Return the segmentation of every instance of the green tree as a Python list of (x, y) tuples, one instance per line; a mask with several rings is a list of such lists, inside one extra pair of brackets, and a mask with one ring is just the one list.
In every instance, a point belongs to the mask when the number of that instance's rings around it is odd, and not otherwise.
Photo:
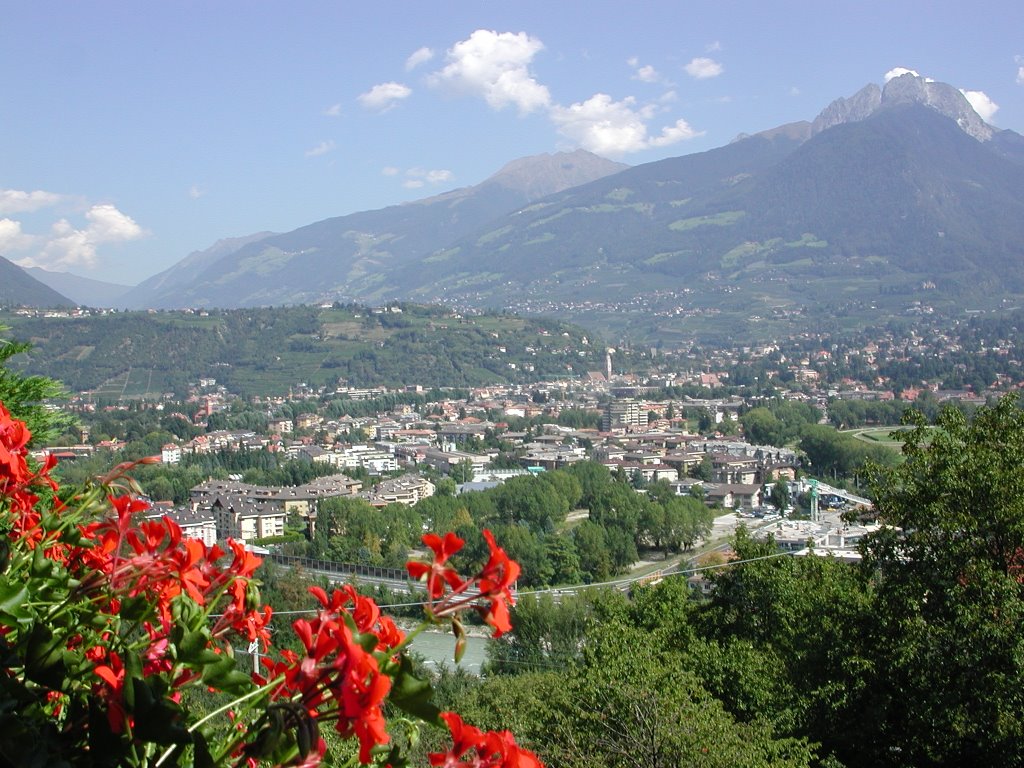
[[(531, 530), (544, 533), (553, 531), (556, 525), (564, 522), (570, 508), (569, 501), (560, 493), (556, 483), (532, 476), (519, 476), (511, 479), (489, 492), (494, 502), (496, 516), (495, 520), (505, 524), (523, 524), (529, 526)], [(565, 478), (567, 484), (575, 484), (575, 480), (570, 476)]]
[(790, 500), (789, 487), (785, 480), (779, 479), (772, 486), (770, 494), (770, 498), (771, 502), (778, 510), (782, 510), (789, 506)]
[(769, 726), (761, 722), (746, 724), (737, 722), (707, 690), (681, 653), (665, 649), (648, 630), (614, 622), (601, 624), (588, 634), (583, 661), (568, 677), (567, 685), (573, 706), (559, 712), (552, 729), (551, 744), (541, 749), (552, 763), (570, 768), (599, 765), (617, 768), (681, 768), (685, 766), (805, 766), (811, 764), (812, 752), (803, 740), (776, 738)]
[[(0, 401), (13, 416), (25, 422), (32, 434), (32, 446), (46, 446), (49, 441), (74, 427), (75, 422), (68, 414), (48, 407), (44, 401), (63, 398), (67, 396), (62, 385), (50, 378), (34, 375), (25, 375), (11, 368), (13, 358), (30, 350), (30, 344), (0, 339)], [(0, 326), (0, 334), (8, 329)]]
[(820, 425), (809, 425), (804, 428), (799, 445), (811, 463), (811, 472), (817, 475), (848, 479), (853, 477), (868, 462), (890, 466), (899, 461), (896, 452), (881, 445), (870, 445), (851, 436), (837, 431), (832, 426)]
[(584, 461), (571, 464), (565, 471), (579, 481), (582, 492), (579, 504), (588, 509), (592, 509), (596, 500), (604, 494), (612, 482), (612, 475), (606, 466), (593, 461)]
[(574, 541), (579, 558), (580, 568), (586, 580), (599, 582), (604, 581), (611, 577), (615, 567), (609, 546), (605, 529), (590, 520), (585, 520), (573, 530)]
[(766, 407), (756, 407), (743, 414), (740, 421), (745, 435), (750, 442), (759, 445), (784, 445), (784, 438), (783, 426), (776, 416)]
[(866, 566), (878, 572), (877, 647), (878, 657), (871, 682), (873, 727), (890, 750), (897, 749), (906, 764), (1012, 765), (1024, 763), (1024, 633), (1024, 508), (1024, 415), (1013, 396), (1004, 397), (994, 408), (980, 408), (972, 422), (953, 408), (941, 412), (935, 430), (926, 429), (919, 415), (915, 429), (904, 434), (906, 463), (875, 472), (871, 486), (880, 520), (888, 526), (866, 544)]

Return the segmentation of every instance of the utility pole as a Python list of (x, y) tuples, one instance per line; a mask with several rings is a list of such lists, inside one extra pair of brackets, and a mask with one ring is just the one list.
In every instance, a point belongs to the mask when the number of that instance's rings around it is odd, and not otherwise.
[(259, 639), (251, 641), (248, 647), (248, 653), (252, 656), (253, 662), (253, 672), (257, 675), (261, 673), (260, 664)]
[(814, 522), (820, 522), (819, 507), (819, 502), (818, 481), (812, 478), (810, 481), (811, 493), (811, 520)]

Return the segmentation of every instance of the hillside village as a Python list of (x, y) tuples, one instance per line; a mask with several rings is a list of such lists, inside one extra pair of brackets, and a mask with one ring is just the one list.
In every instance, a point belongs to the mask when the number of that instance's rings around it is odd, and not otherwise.
[[(267, 396), (232, 391), (214, 368), (190, 383), (184, 400), (175, 395), (110, 398), (109, 393), (82, 392), (65, 405), (87, 425), (79, 441), (48, 448), (62, 460), (107, 455), (112, 463), (131, 447), (127, 435), (91, 433), (88, 424), (111, 424), (109, 416), (143, 413), (162, 421), (169, 440), (149, 447), (167, 468), (225, 455), (272, 455), (275, 462), (298, 462), (312, 467), (314, 479), (297, 485), (276, 486), (246, 483), (241, 472), (194, 485), (186, 498), (155, 497), (157, 512), (172, 514), (186, 531), (209, 542), (230, 537), (251, 542), (276, 542), (299, 530), (312, 537), (322, 498), (357, 498), (378, 509), (391, 504), (413, 505), (435, 493), (439, 478), (451, 478), (459, 492), (487, 490), (513, 477), (555, 470), (583, 461), (595, 461), (642, 492), (649, 483), (665, 482), (677, 496), (699, 496), (721, 519), (752, 519), (785, 550), (802, 551), (805, 544), (851, 556), (863, 529), (844, 521), (824, 502), (821, 515), (811, 514), (806, 476), (834, 482), (849, 477), (851, 467), (801, 451), (799, 429), (776, 425), (771, 410), (783, 404), (827, 429), (895, 424), (910, 403), (934, 413), (945, 404), (970, 409), (1024, 383), (1016, 316), (990, 318), (981, 313), (950, 320), (916, 301), (906, 307), (915, 317), (912, 327), (887, 326), (855, 333), (798, 333), (777, 341), (722, 347), (687, 344), (646, 350), (605, 348), (577, 330), (561, 334), (557, 350), (599, 368), (544, 381), (525, 368), (551, 334), (542, 327), (537, 342), (489, 330), (480, 340), (486, 355), (520, 359), (514, 381), (459, 389), (410, 382), (390, 386), (337, 379), (332, 386), (294, 381), (285, 393)], [(822, 501), (852, 508), (869, 506), (867, 499), (822, 486)], [(813, 520), (780, 520), (791, 511), (770, 505), (774, 484), (782, 482), (787, 502), (801, 502), (796, 514)], [(397, 311), (370, 308), (368, 317), (385, 318)], [(80, 309), (65, 314), (86, 318), (103, 311)]]
[[(252, 399), (245, 406), (262, 416), (265, 429), (215, 429), (161, 446), (161, 462), (172, 467), (189, 457), (244, 452), (269, 452), (283, 459), (313, 463), (330, 473), (298, 487), (269, 487), (244, 483), (239, 475), (195, 485), (186, 506), (157, 501), (156, 511), (173, 515), (186, 532), (210, 542), (229, 537), (260, 543), (282, 537), (289, 521), (315, 530), (317, 503), (327, 497), (361, 498), (373, 506), (413, 505), (435, 492), (437, 477), (451, 477), (460, 492), (487, 489), (513, 477), (558, 469), (577, 462), (594, 460), (641, 491), (650, 482), (665, 481), (678, 496), (697, 494), (719, 514), (761, 520), (782, 548), (799, 551), (811, 539), (817, 548), (851, 554), (864, 530), (842, 521), (826, 502), (866, 506), (868, 501), (836, 489), (833, 496), (823, 490), (823, 513), (808, 521), (788, 521), (769, 502), (770, 487), (782, 480), (791, 499), (809, 490), (798, 478), (816, 472), (795, 448), (756, 443), (744, 435), (739, 416), (766, 398), (737, 393), (715, 397), (664, 397), (674, 387), (694, 386), (707, 393), (723, 390), (741, 359), (775, 359), (780, 374), (772, 379), (791, 383), (778, 394), (782, 400), (814, 406), (826, 415), (830, 403), (845, 399), (899, 400), (918, 393), (871, 388), (851, 381), (843, 391), (816, 386), (835, 358), (825, 349), (791, 361), (770, 345), (722, 353), (708, 372), (689, 374), (662, 373), (643, 377), (614, 371), (610, 353), (604, 371), (590, 371), (584, 378), (523, 385), (498, 385), (444, 393), (424, 407), (405, 405), (370, 415), (331, 417), (323, 403), (340, 399), (369, 406), (392, 393), (387, 387), (359, 388), (340, 386), (330, 393), (296, 385), (288, 396)], [(85, 415), (133, 407), (153, 410), (203, 429), (242, 401), (210, 376), (198, 380), (188, 401), (98, 406), (86, 397), (75, 397), (70, 406)], [(63, 460), (109, 452), (115, 457), (126, 443), (115, 438), (49, 448)], [(872, 362), (879, 349), (895, 342), (883, 338), (842, 355)], [(953, 392), (935, 388), (931, 396), (966, 403), (984, 401), (970, 392)], [(558, 424), (563, 413), (588, 421), (587, 427)], [(411, 385), (402, 391), (421, 394), (424, 388)]]

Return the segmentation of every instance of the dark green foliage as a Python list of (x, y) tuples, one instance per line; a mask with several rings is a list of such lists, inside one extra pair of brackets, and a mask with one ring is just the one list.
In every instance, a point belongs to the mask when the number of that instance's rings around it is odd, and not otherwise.
[[(47, 407), (45, 401), (65, 398), (66, 394), (63, 387), (57, 382), (47, 377), (35, 375), (25, 375), (16, 370), (12, 370), (12, 358), (28, 352), (31, 348), (29, 344), (0, 339), (0, 402), (17, 418), (25, 422), (32, 434), (32, 445), (37, 446), (46, 445), (49, 441), (72, 428), (74, 419), (62, 411)], [(0, 325), (0, 334), (8, 329)]]
[(784, 400), (776, 400), (767, 405), (753, 408), (742, 415), (740, 419), (745, 435), (752, 444), (764, 445), (784, 446), (796, 440), (805, 426), (816, 424), (820, 416), (820, 412), (808, 404)]
[(343, 562), (402, 568), (408, 559), (409, 550), (418, 545), (422, 529), (422, 519), (417, 508), (394, 503), (379, 509), (360, 499), (333, 497), (321, 500), (318, 506), (316, 532), (309, 549), (310, 556)]
[[(321, 309), (306, 307), (191, 313), (122, 313), (74, 318), (9, 318), (19, 335), (32, 338), (36, 345), (30, 357), (18, 361), (26, 370), (59, 379), (74, 391), (93, 390), (98, 398), (142, 397), (157, 398), (167, 391), (184, 397), (189, 384), (209, 375), (238, 395), (279, 394), (300, 383), (333, 389), (342, 381), (356, 387), (382, 386), (398, 387), (414, 383), (427, 386), (464, 387), (498, 382), (538, 380), (594, 368), (595, 346), (582, 345), (583, 331), (554, 322), (506, 316), (461, 317), (443, 309), (402, 304), (403, 327), (396, 327), (393, 314), (374, 314), (367, 308)], [(332, 405), (332, 415), (362, 415), (371, 405), (340, 401)], [(424, 402), (422, 395), (390, 396), (394, 402)]]
[(884, 465), (891, 465), (897, 462), (898, 456), (892, 450), (880, 445), (872, 445), (856, 439), (851, 435), (836, 431), (833, 427), (822, 425), (811, 425), (804, 428), (800, 439), (799, 446), (809, 459), (811, 473), (820, 476), (829, 476), (833, 478), (851, 478), (869, 461)]
[(1024, 661), (1024, 642), (1020, 630), (1024, 617), (1024, 474), (1020, 460), (1024, 447), (1024, 415), (1013, 397), (1006, 397), (994, 408), (980, 410), (972, 422), (953, 409), (941, 413), (936, 430), (917, 429), (906, 436), (904, 465), (876, 473), (873, 487), (881, 520), (897, 528), (869, 542), (867, 563), (880, 572), (876, 633), (877, 666), (872, 679), (874, 726), (913, 763), (1012, 765), (1024, 761)]
[(770, 493), (770, 501), (778, 510), (782, 510), (789, 506), (790, 496), (788, 484), (783, 480), (780, 479), (772, 485)]

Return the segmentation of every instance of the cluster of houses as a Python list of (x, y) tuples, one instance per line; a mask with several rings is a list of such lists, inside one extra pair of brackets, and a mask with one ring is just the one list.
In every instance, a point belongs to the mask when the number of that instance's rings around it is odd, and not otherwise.
[(287, 521), (294, 516), (310, 534), (315, 530), (318, 505), (322, 499), (340, 497), (361, 498), (373, 506), (381, 507), (394, 503), (413, 505), (434, 493), (434, 483), (414, 473), (387, 479), (365, 492), (361, 482), (342, 474), (321, 477), (300, 486), (259, 486), (235, 480), (209, 480), (191, 488), (188, 507), (175, 507), (158, 503), (154, 505), (154, 516), (168, 515), (180, 525), (184, 535), (200, 539), (209, 544), (228, 538), (249, 542), (276, 538), (285, 535)]

